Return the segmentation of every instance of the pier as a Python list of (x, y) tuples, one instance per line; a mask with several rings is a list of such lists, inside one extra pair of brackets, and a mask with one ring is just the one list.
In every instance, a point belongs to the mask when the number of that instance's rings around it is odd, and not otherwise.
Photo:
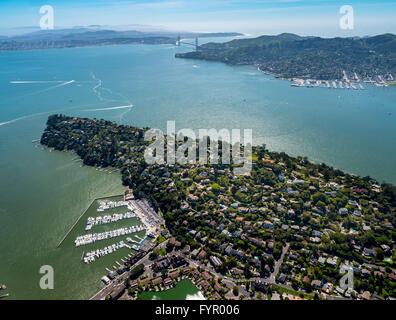
[[(94, 250), (90, 252), (87, 252), (86, 256), (83, 258), (84, 262), (88, 264), (95, 261), (97, 259), (112, 253), (124, 247), (131, 249), (131, 247), (127, 245), (122, 241), (121, 242), (105, 247), (101, 249)], [(117, 260), (116, 262), (119, 266), (120, 265)]]
[(87, 223), (85, 230), (87, 231), (91, 230), (93, 226), (99, 225), (112, 223), (128, 219), (134, 218), (137, 216), (132, 212), (128, 212), (124, 214), (118, 214), (116, 213), (111, 216), (109, 215), (94, 217), (89, 217)]
[[(312, 88), (316, 87), (334, 89), (344, 89), (365, 90), (365, 89), (359, 81), (357, 82), (350, 82), (349, 80), (342, 82), (344, 81), (338, 80), (314, 80), (310, 79), (306, 80), (297, 78), (295, 78), (291, 80), (292, 82), (291, 86), (294, 87), (299, 87)], [(378, 82), (372, 82), (377, 86), (387, 86), (387, 84), (382, 82), (376, 83)]]
[(134, 233), (146, 230), (143, 225), (139, 225), (141, 226), (135, 226), (117, 229), (100, 233), (89, 234), (77, 237), (75, 241), (74, 240), (76, 248), (77, 247), (94, 243), (94, 242), (109, 239)]

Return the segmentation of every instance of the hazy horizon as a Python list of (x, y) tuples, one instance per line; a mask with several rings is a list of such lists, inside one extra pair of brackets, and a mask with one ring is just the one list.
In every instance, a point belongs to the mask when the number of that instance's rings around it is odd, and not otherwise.
[[(396, 9), (396, 2), (389, 0), (375, 1), (371, 0), (363, 1), (351, 0), (347, 2), (335, 0), (282, 0), (278, 1), (268, 0), (177, 0), (173, 1), (165, 0), (99, 0), (94, 2), (86, 0), (23, 0), (19, 1), (3, 0), (0, 4), (0, 35), (10, 36), (28, 32), (38, 30), (41, 17), (39, 10), (42, 5), (51, 5), (54, 9), (54, 24), (56, 29), (71, 28), (77, 26), (90, 26), (94, 25), (111, 26), (125, 26), (138, 25), (164, 29), (170, 31), (201, 32), (238, 32), (254, 36), (265, 34), (293, 33), (305, 36), (309, 35), (325, 37), (336, 37), (369, 36), (396, 32), (396, 20), (394, 16)], [(352, 6), (354, 13), (354, 28), (346, 30), (340, 28), (339, 21), (342, 15), (339, 8), (344, 5)]]
[(170, 29), (163, 26), (148, 26), (142, 25), (132, 26), (103, 25), (78, 25), (80, 26), (63, 27), (59, 26), (52, 30), (41, 30), (40, 27), (30, 26), (6, 29), (0, 29), (0, 36), (13, 38), (11, 37), (26, 35), (40, 31), (50, 32), (53, 31), (66, 30), (89, 29), (93, 31), (105, 30), (124, 31), (130, 31), (168, 33), (174, 32), (187, 33), (234, 33), (240, 33), (247, 37), (257, 37), (267, 35), (271, 36), (274, 35), (278, 35), (285, 33), (295, 34), (299, 36), (315, 36), (324, 38), (345, 37), (370, 37), (385, 34), (396, 34), (396, 32), (385, 32), (376, 34), (354, 35), (354, 34), (339, 36), (324, 36), (316, 34), (304, 34), (286, 30), (282, 32), (264, 33), (256, 33), (254, 34), (241, 32), (237, 30), (231, 31), (212, 30), (210, 31), (184, 30)]

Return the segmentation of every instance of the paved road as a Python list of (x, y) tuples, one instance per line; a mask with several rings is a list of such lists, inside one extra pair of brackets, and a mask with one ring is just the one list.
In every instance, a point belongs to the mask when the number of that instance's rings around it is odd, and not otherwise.
[[(189, 265), (196, 267), (200, 266), (203, 269), (209, 271), (219, 277), (223, 277), (223, 281), (231, 290), (234, 286), (236, 281), (259, 280), (264, 281), (268, 283), (274, 284), (276, 283), (275, 279), (283, 262), (284, 258), (290, 247), (289, 242), (283, 247), (281, 257), (275, 262), (274, 266), (274, 270), (268, 278), (258, 278), (244, 279), (246, 278), (240, 279), (233, 279), (221, 274), (217, 273), (214, 268), (210, 265), (205, 265), (198, 261), (192, 260), (185, 255), (186, 260), (191, 264)], [(249, 296), (249, 293), (247, 292), (245, 287), (238, 286), (241, 294), (247, 297)], [(284, 284), (277, 283), (278, 286), (288, 289), (293, 289), (291, 286)]]
[(288, 250), (290, 245), (287, 242), (286, 246), (283, 247), (282, 252), (280, 259), (275, 262), (274, 266), (274, 270), (271, 274), (269, 280), (270, 283), (275, 283), (275, 279), (277, 274), (278, 274), (281, 264), (283, 263), (284, 257)]
[[(114, 279), (107, 285), (98, 292), (92, 297), (91, 296), (90, 300), (105, 300), (106, 296), (110, 294), (114, 289), (116, 287), (120, 284), (124, 283), (129, 277), (129, 272), (126, 272), (121, 275), (118, 276)], [(153, 261), (149, 260), (149, 256), (152, 251), (152, 250), (149, 252), (131, 267), (131, 269), (140, 264), (142, 264), (146, 267), (151, 265)], [(168, 239), (155, 247), (156, 248), (160, 249), (165, 248), (168, 241)]]
[(207, 271), (211, 273), (216, 275), (217, 277), (221, 277), (223, 282), (224, 283), (230, 288), (232, 289), (235, 284), (235, 280), (219, 273), (211, 266), (205, 265), (199, 261), (193, 260), (186, 256), (183, 257), (189, 262), (189, 263), (191, 267), (197, 268), (198, 266)]
[[(194, 260), (192, 260), (185, 255), (184, 254), (185, 259), (190, 262), (190, 265), (197, 267), (199, 266), (204, 269), (214, 274), (218, 277), (222, 277), (223, 278), (223, 282), (228, 283), (231, 287), (231, 285), (234, 286), (235, 281), (245, 281), (250, 279), (236, 279), (230, 278), (215, 271), (215, 269), (210, 265), (205, 265), (198, 261)], [(274, 266), (274, 270), (271, 274), (269, 278), (251, 278), (250, 280), (260, 279), (269, 283), (276, 283), (275, 279), (283, 262), (285, 256), (290, 246), (288, 242), (283, 248), (282, 251), (281, 257), (275, 262)], [(278, 284), (286, 288), (290, 288), (288, 287), (290, 286)]]
[[(183, 254), (182, 255), (189, 263), (191, 267), (197, 268), (198, 266), (205, 270), (210, 272), (218, 277), (222, 278), (224, 282), (231, 290), (235, 284), (235, 281), (257, 280), (261, 280), (270, 283), (276, 283), (275, 278), (279, 271), (280, 267), (289, 248), (288, 242), (284, 248), (283, 246), (282, 253), (280, 259), (275, 262), (274, 269), (269, 278), (262, 278), (240, 279), (233, 279), (219, 273), (210, 265), (205, 265), (198, 261), (190, 259), (187, 255)], [(93, 296), (90, 300), (104, 300), (107, 295), (111, 293), (113, 289), (119, 285), (120, 283), (124, 283), (129, 276), (129, 272), (125, 272), (125, 273), (117, 277), (109, 284)], [(131, 269), (135, 266), (139, 264), (143, 264), (147, 267), (153, 263), (149, 258), (149, 252), (141, 259), (131, 267)], [(156, 246), (156, 248), (161, 249), (166, 247), (167, 240), (162, 243)], [(290, 286), (282, 284), (276, 284), (287, 289), (292, 289)]]
[[(268, 278), (253, 278), (252, 280), (256, 279), (259, 280), (264, 281), (271, 284), (275, 284), (279, 286), (287, 289), (294, 290), (291, 286), (285, 284), (277, 283), (276, 282), (276, 275), (278, 274), (280, 267), (282, 264), (285, 256), (290, 246), (288, 242), (286, 245), (286, 246), (283, 247), (282, 252), (280, 259), (276, 261), (274, 266), (274, 270)], [(306, 291), (301, 291), (304, 292)]]

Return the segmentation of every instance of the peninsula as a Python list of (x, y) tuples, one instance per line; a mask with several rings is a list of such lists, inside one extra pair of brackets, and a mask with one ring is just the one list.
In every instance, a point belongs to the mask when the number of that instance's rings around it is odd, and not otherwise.
[[(210, 43), (199, 46), (198, 50), (192, 52), (175, 54), (179, 58), (198, 59), (223, 62), (232, 65), (257, 65), (260, 71), (282, 78), (295, 81), (295, 86), (304, 86), (304, 81), (310, 81), (309, 86), (318, 86), (322, 84), (336, 88), (340, 81), (345, 81), (343, 87), (356, 89), (353, 83), (358, 82), (372, 82), (384, 86), (394, 80), (393, 75), (396, 75), (396, 36), (392, 34), (385, 34), (371, 37), (357, 38), (336, 38), (302, 37), (294, 34), (285, 33), (275, 36), (261, 36), (257, 38), (245, 39), (238, 39), (223, 43)], [(330, 82), (338, 80), (335, 86)]]
[[(250, 174), (235, 177), (232, 164), (205, 166), (197, 164), (147, 165), (144, 159), (144, 151), (149, 142), (144, 140), (145, 128), (127, 126), (103, 120), (94, 120), (58, 115), (51, 115), (41, 139), (41, 144), (60, 151), (74, 151), (86, 165), (101, 167), (115, 167), (121, 170), (123, 183), (134, 191), (135, 198), (146, 198), (165, 219), (166, 228), (160, 237), (171, 237), (168, 241), (161, 240), (166, 247), (165, 256), (158, 257), (158, 248), (149, 255), (157, 271), (162, 273), (162, 278), (143, 278), (144, 265), (133, 268), (130, 274), (129, 293), (136, 298), (136, 291), (160, 289), (163, 282), (168, 287), (181, 275), (194, 279), (207, 298), (218, 299), (278, 299), (282, 297), (301, 299), (385, 299), (396, 296), (396, 271), (392, 264), (395, 259), (394, 243), (396, 220), (396, 187), (385, 183), (380, 185), (373, 178), (355, 176), (322, 164), (315, 164), (302, 157), (291, 157), (284, 153), (270, 152), (263, 146), (253, 146), (253, 167)], [(354, 287), (346, 289), (340, 286), (341, 271), (349, 268), (354, 272)], [(173, 264), (179, 266), (180, 258), (190, 266), (173, 273), (167, 269)], [(122, 295), (124, 287), (117, 291), (117, 297)], [(175, 258), (174, 249), (180, 255)]]

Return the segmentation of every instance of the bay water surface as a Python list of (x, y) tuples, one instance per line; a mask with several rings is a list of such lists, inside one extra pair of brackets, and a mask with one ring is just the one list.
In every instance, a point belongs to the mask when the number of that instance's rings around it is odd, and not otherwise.
[[(261, 73), (253, 66), (229, 66), (222, 63), (177, 59), (173, 55), (189, 49), (170, 45), (130, 45), (48, 50), (0, 52), (0, 283), (5, 283), (11, 299), (86, 299), (102, 286), (100, 279), (112, 262), (86, 265), (81, 262), (81, 254), (71, 246), (56, 247), (73, 224), (95, 198), (119, 194), (124, 190), (118, 173), (101, 172), (93, 168), (82, 167), (74, 155), (46, 150), (32, 140), (40, 139), (48, 116), (54, 113), (93, 118), (102, 118), (124, 124), (165, 129), (168, 120), (176, 120), (176, 130), (184, 128), (252, 129), (254, 144), (266, 144), (269, 149), (307, 157), (312, 161), (325, 163), (355, 174), (370, 175), (379, 181), (396, 182), (396, 87), (379, 87), (363, 84), (367, 90), (348, 90), (320, 88), (293, 88), (289, 83)], [(41, 290), (39, 268), (44, 265), (52, 265), (55, 271), (55, 290)]]

